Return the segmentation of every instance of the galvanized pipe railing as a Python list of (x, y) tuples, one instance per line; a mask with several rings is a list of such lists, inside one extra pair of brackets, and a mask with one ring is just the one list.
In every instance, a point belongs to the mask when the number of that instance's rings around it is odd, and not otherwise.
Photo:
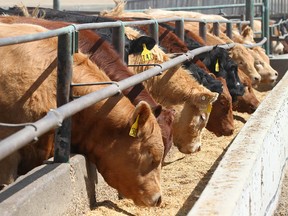
[[(166, 70), (177, 65), (194, 58), (198, 54), (212, 50), (214, 46), (207, 46), (198, 48), (181, 55), (150, 69), (120, 81), (115, 85), (110, 85), (102, 89), (92, 93), (83, 96), (65, 104), (61, 106), (56, 109), (50, 110), (45, 117), (29, 125), (8, 137), (0, 141), (0, 160), (1, 160), (15, 151), (23, 147), (45, 133), (52, 129), (59, 128), (62, 124), (63, 120), (100, 101), (104, 99), (112, 96), (116, 94), (125, 89), (135, 85), (161, 73)], [(221, 47), (228, 49), (232, 48), (235, 44), (229, 44), (225, 45), (218, 45)]]
[[(59, 36), (59, 42), (67, 45), (67, 40), (70, 40), (71, 35), (75, 35), (75, 32), (79, 30), (110, 27), (114, 28), (113, 33), (112, 40), (114, 45), (122, 57), (124, 59), (124, 26), (148, 24), (153, 24), (155, 25), (153, 29), (155, 30), (155, 26), (158, 25), (158, 22), (162, 22), (175, 21), (178, 28), (177, 32), (184, 37), (184, 21), (202, 21), (205, 25), (206, 21), (195, 19), (187, 19), (176, 17), (178, 18), (166, 18), (155, 20), (147, 20), (128, 22), (116, 21), (118, 22), (95, 23), (72, 25), (55, 30), (51, 30), (46, 32), (28, 35), (23, 36), (19, 36), (8, 38), (0, 38), (0, 46), (8, 45), (17, 43), (21, 43), (48, 38), (50, 37)], [(64, 162), (69, 160), (69, 143), (65, 143), (64, 146), (68, 146), (66, 150), (58, 147), (63, 145), (58, 142), (55, 153), (57, 162), (58, 161)], [(70, 58), (69, 63), (64, 68), (68, 70), (67, 72), (68, 76), (71, 76), (71, 67), (72, 67), (71, 58), (72, 52), (70, 47), (66, 52), (63, 52), (63, 56), (58, 59), (58, 67), (61, 68), (62, 62), (67, 63), (67, 58)], [(67, 140), (65, 139), (71, 135), (67, 131), (70, 127), (69, 119), (63, 123), (65, 129), (65, 133), (59, 130), (57, 133), (66, 138), (63, 139), (57, 137), (56, 140)], [(58, 90), (57, 97), (62, 94), (66, 95), (66, 96), (62, 96), (62, 100), (57, 98), (58, 105), (66, 104), (69, 100), (67, 98), (67, 92), (70, 91), (68, 87), (63, 93), (62, 90)], [(67, 83), (71, 83), (71, 77), (67, 80), (61, 78), (61, 81), (66, 82), (65, 86), (67, 87)], [(154, 36), (155, 38), (159, 31), (154, 31)], [(205, 34), (203, 28), (199, 28), (203, 31), (203, 36), (205, 39)], [(226, 21), (219, 21), (211, 20), (211, 22), (224, 22)], [(66, 38), (65, 42), (61, 40), (62, 36)], [(72, 45), (73, 47), (78, 42), (73, 42)], [(65, 50), (65, 48), (61, 48), (61, 50)], [(63, 152), (58, 155), (59, 152)]]
[[(0, 141), (0, 160), (1, 160), (12, 153), (23, 147), (45, 133), (62, 125), (63, 120), (100, 101), (104, 99), (112, 96), (116, 94), (125, 89), (135, 85), (161, 73), (166, 70), (193, 58), (197, 55), (212, 50), (214, 46), (207, 46), (198, 48), (181, 55), (139, 74), (134, 75), (119, 82), (92, 93), (83, 96), (59, 107), (56, 109), (50, 110), (45, 117), (29, 125), (8, 137)], [(233, 44), (220, 45), (218, 46), (226, 49), (230, 49), (236, 44), (232, 43)], [(262, 42), (252, 45), (247, 45), (247, 47), (259, 46), (266, 42), (265, 37)]]

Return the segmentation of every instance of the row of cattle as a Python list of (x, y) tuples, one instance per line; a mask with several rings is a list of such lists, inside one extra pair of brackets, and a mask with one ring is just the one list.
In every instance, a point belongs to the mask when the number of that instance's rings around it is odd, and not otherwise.
[[(270, 67), (268, 58), (260, 46), (249, 50), (241, 44), (237, 44), (228, 51), (217, 46), (208, 53), (204, 53), (185, 63), (171, 68), (155, 77), (125, 90), (120, 94), (102, 101), (74, 115), (72, 119), (72, 128), (71, 143), (75, 152), (85, 154), (89, 160), (95, 164), (107, 183), (114, 188), (123, 196), (133, 200), (136, 205), (145, 206), (159, 206), (162, 200), (160, 180), (162, 162), (173, 143), (182, 153), (189, 154), (199, 151), (201, 147), (201, 133), (205, 127), (218, 136), (229, 136), (234, 132), (233, 111), (253, 113), (257, 109), (259, 102), (252, 89), (260, 84), (273, 85), (277, 78), (277, 72)], [(125, 50), (127, 62), (123, 62), (111, 44), (111, 29), (79, 30), (79, 53), (74, 54), (72, 83), (82, 83), (111, 81), (119, 81), (169, 60), (176, 55), (201, 46), (223, 44), (233, 42), (230, 38), (219, 38), (208, 32), (206, 42), (195, 33), (195, 26), (190, 23), (185, 23), (185, 41), (181, 41), (175, 34), (175, 25), (169, 22), (159, 26), (159, 44), (156, 44), (154, 39), (148, 36), (149, 30), (148, 26), (125, 27)], [(0, 110), (0, 122), (16, 123), (33, 122), (45, 116), (50, 109), (56, 108), (57, 56), (57, 37), (43, 40), (0, 47)], [(0, 38), (31, 34), (59, 28), (75, 23), (108, 22), (119, 20), (135, 20), (144, 18), (136, 14), (128, 18), (120, 17), (88, 16), (42, 8), (46, 16), (42, 18), (23, 17), (23, 10), (14, 9), (3, 11), (9, 15), (0, 17)], [(10, 184), (20, 175), (24, 174), (53, 156), (54, 131), (51, 131), (39, 138), (38, 142), (27, 146), (9, 156), (0, 162), (0, 184)], [(105, 86), (90, 85), (73, 87), (72, 94), (77, 97), (99, 90)], [(5, 127), (0, 133), (0, 140), (16, 131)], [(147, 60), (143, 62), (143, 50), (148, 51)]]

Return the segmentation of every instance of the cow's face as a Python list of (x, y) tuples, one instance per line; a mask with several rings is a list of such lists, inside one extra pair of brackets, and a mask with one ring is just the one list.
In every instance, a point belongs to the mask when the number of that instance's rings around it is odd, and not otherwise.
[(236, 100), (238, 95), (239, 96), (244, 94), (244, 87), (242, 83), (240, 81), (238, 75), (238, 68), (236, 63), (230, 58), (228, 53), (225, 49), (218, 47), (214, 47), (205, 58), (203, 62), (204, 62), (211, 72), (217, 77), (223, 77), (226, 81), (229, 91), (232, 97), (232, 100)]
[(242, 70), (244, 73), (248, 75), (251, 80), (253, 86), (257, 86), (260, 82), (261, 81), (261, 77), (259, 73), (256, 70), (254, 66), (254, 59), (249, 52), (245, 47), (239, 44), (240, 45), (236, 45), (230, 50), (231, 58), (238, 64), (238, 68)]
[[(94, 149), (94, 158), (97, 168), (109, 185), (118, 190), (119, 193), (126, 198), (132, 199), (136, 205), (143, 206), (159, 206), (161, 202), (161, 193), (160, 178), (161, 164), (164, 150), (160, 127), (159, 126), (149, 106), (146, 102), (140, 102), (137, 106), (131, 117), (131, 120), (124, 131), (120, 129), (114, 132), (101, 130), (102, 133), (107, 133), (101, 137), (109, 137), (118, 136), (118, 138), (113, 140), (110, 144), (100, 146)], [(134, 134), (128, 135), (132, 128), (134, 128)], [(102, 142), (99, 139), (95, 140), (95, 144)], [(99, 126), (94, 130), (99, 132)], [(137, 121), (138, 126), (134, 126)], [(101, 128), (105, 127), (104, 123)], [(109, 121), (105, 122), (109, 124)]]
[(239, 70), (239, 77), (245, 88), (244, 87), (245, 92), (243, 96), (238, 96), (237, 101), (233, 103), (233, 110), (244, 113), (245, 112), (249, 113), (250, 114), (254, 112), (256, 110), (260, 103), (255, 94), (254, 93), (252, 86), (251, 81), (249, 78), (243, 71)]
[(237, 96), (243, 96), (244, 92), (244, 86), (240, 80), (238, 74), (238, 68), (236, 63), (229, 57), (228, 57), (229, 59), (226, 64), (225, 67), (226, 72), (227, 70), (227, 80), (226, 78), (228, 88), (231, 96), (232, 97), (232, 101), (236, 101), (237, 100)]
[[(105, 115), (100, 119), (101, 123), (94, 123), (86, 127), (84, 122), (79, 128), (89, 133), (82, 137), (77, 138), (79, 145), (86, 149), (86, 154), (89, 160), (96, 164), (97, 169), (109, 185), (114, 188), (124, 197), (133, 200), (136, 205), (143, 206), (159, 206), (161, 202), (161, 191), (160, 178), (161, 164), (163, 156), (164, 148), (161, 134), (161, 130), (148, 104), (142, 101), (133, 110), (129, 109), (129, 113), (125, 112), (126, 117), (118, 118), (117, 122), (113, 121), (112, 111)], [(115, 113), (118, 117), (126, 109), (123, 103), (123, 107)], [(115, 96), (109, 100), (115, 100)], [(108, 102), (104, 106), (108, 108)], [(82, 116), (79, 121), (85, 118)], [(129, 123), (125, 118), (129, 118)], [(80, 136), (74, 133), (74, 136)]]
[(201, 149), (201, 134), (208, 121), (210, 113), (211, 105), (218, 97), (218, 93), (213, 93), (199, 93), (198, 98), (198, 102), (194, 101), (191, 104), (191, 101), (188, 101), (183, 104), (173, 106), (176, 112), (176, 116), (174, 121), (173, 128), (174, 145), (177, 146), (178, 150), (183, 153), (188, 154), (196, 152)]
[(234, 122), (232, 108), (232, 98), (227, 87), (225, 79), (219, 77), (218, 80), (220, 80), (223, 85), (223, 92), (219, 95), (217, 100), (213, 103), (213, 107), (207, 124), (206, 127), (208, 130), (214, 133), (218, 136), (223, 136), (221, 135), (227, 136), (232, 135), (232, 134), (234, 130)]
[(249, 51), (251, 55), (254, 59), (254, 66), (261, 77), (261, 83), (266, 84), (274, 85), (276, 82), (278, 76), (278, 72), (273, 69), (270, 65), (269, 62), (269, 57), (267, 61), (266, 55), (264, 52), (264, 51), (257, 49), (252, 49), (254, 50), (249, 50)]

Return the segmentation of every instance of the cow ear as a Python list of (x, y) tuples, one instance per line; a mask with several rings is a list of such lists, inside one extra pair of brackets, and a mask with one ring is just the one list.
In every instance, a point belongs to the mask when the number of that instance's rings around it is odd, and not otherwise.
[(156, 42), (152, 37), (144, 36), (142, 36), (136, 39), (130, 41), (130, 45), (129, 54), (133, 54), (140, 53), (143, 51), (143, 44), (145, 44), (147, 49), (150, 50), (155, 46)]
[[(139, 102), (135, 108), (132, 118), (130, 122), (130, 128), (129, 135), (133, 137), (136, 137), (141, 138), (143, 135), (143, 131), (145, 130), (146, 132), (146, 129), (144, 129), (145, 125), (145, 124), (149, 119), (151, 115), (153, 115), (152, 111), (150, 107), (147, 102), (142, 101), (140, 102)], [(152, 133), (152, 128), (151, 131)]]
[(201, 92), (196, 94), (196, 100), (195, 98), (194, 102), (200, 109), (201, 110), (209, 112), (209, 110), (208, 110), (212, 104), (213, 103), (217, 100), (219, 94), (215, 92)]

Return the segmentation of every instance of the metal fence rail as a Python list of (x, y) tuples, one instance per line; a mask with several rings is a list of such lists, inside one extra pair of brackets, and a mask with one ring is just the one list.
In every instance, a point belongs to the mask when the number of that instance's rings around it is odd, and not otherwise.
[[(130, 77), (117, 83), (113, 82), (111, 85), (100, 90), (81, 97), (70, 102), (65, 101), (62, 104), (58, 102), (58, 93), (64, 89), (57, 86), (57, 102), (58, 108), (49, 111), (45, 117), (33, 123), (31, 123), (24, 128), (4, 139), (0, 143), (0, 160), (1, 160), (15, 151), (26, 145), (45, 133), (52, 129), (61, 127), (67, 118), (99, 101), (114, 95), (122, 90), (135, 85), (161, 73), (169, 68), (186, 61), (201, 53), (209, 51), (214, 47), (212, 46), (205, 46), (188, 52), (141, 73)], [(109, 22), (105, 23), (82, 24), (72, 25), (54, 30), (50, 30), (46, 32), (8, 38), (0, 38), (0, 46), (26, 42), (35, 40), (39, 40), (51, 37), (60, 36), (58, 37), (65, 36), (61, 42), (69, 45), (73, 36), (78, 30), (96, 28), (112, 27), (121, 28), (125, 25), (135, 25), (136, 22)], [(71, 49), (66, 49), (64, 54), (58, 50), (58, 66), (68, 60), (64, 58), (71, 58)], [(69, 158), (69, 151), (61, 150), (66, 155), (59, 155), (54, 157), (54, 161), (61, 162), (67, 162)], [(137, 24), (150, 24), (156, 21), (154, 20), (148, 20), (144, 21), (137, 21)], [(266, 41), (266, 37), (262, 41), (254, 45), (250, 45), (249, 47), (263, 45)], [(232, 48), (235, 44), (229, 44), (220, 46), (226, 49)], [(174, 19), (164, 19), (162, 20), (157, 20), (157, 22), (171, 21)], [(118, 31), (118, 34), (124, 34), (124, 31)], [(65, 38), (69, 40), (67, 44)], [(58, 70), (58, 79), (60, 74)], [(121, 46), (125, 46), (123, 42)], [(119, 36), (123, 38), (125, 36)]]

